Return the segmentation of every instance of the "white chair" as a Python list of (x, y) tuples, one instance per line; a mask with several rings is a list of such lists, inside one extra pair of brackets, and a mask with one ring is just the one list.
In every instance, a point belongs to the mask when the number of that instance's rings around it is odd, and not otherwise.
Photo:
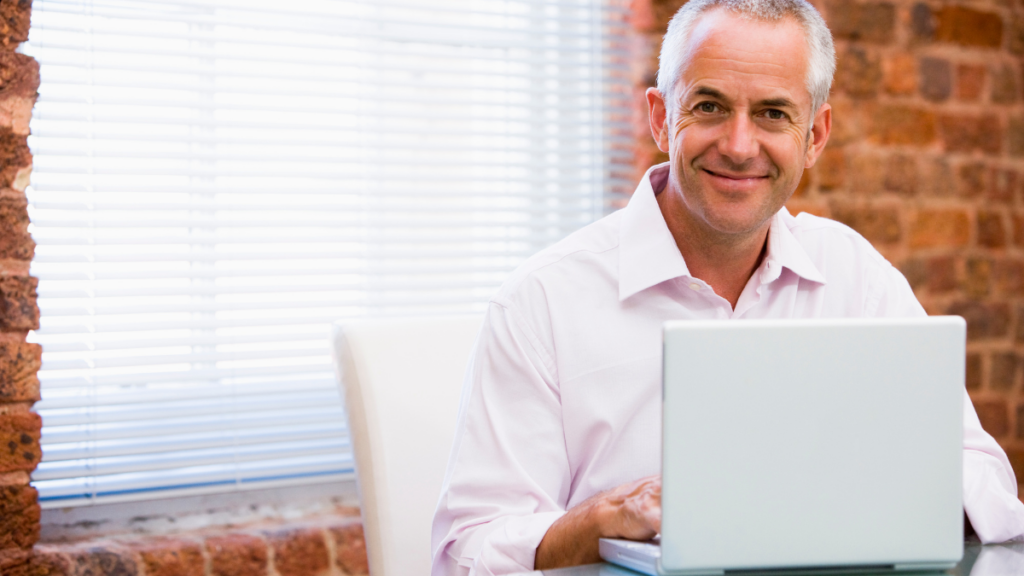
[(432, 517), (437, 504), (453, 439), (464, 373), (482, 323), (482, 316), (366, 320), (340, 323), (335, 326), (334, 345), (335, 362), (346, 405), (354, 455), (371, 576), (412, 576), (429, 574), (431, 561), (430, 534)]

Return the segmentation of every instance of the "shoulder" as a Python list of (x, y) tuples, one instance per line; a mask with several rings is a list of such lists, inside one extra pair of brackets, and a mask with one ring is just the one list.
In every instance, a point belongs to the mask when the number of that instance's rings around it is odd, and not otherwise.
[(924, 314), (905, 277), (859, 233), (846, 225), (829, 219), (802, 213), (795, 217), (786, 216), (791, 232), (826, 279), (831, 291), (840, 297), (857, 295), (857, 299), (863, 301), (863, 314), (869, 316), (881, 315), (912, 316)]
[(784, 221), (794, 237), (817, 265), (837, 260), (849, 263), (855, 263), (870, 267), (891, 268), (890, 264), (875, 247), (858, 232), (844, 224), (834, 220), (805, 213), (801, 213), (796, 216), (784, 214)]

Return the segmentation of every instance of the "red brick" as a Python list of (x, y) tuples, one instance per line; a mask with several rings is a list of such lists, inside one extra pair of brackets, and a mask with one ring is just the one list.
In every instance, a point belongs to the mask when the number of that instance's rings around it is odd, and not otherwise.
[(978, 116), (954, 115), (948, 114), (940, 116), (939, 123), (940, 130), (945, 149), (950, 152), (966, 152), (979, 151), (992, 154), (998, 154), (1002, 147), (1002, 132), (997, 116), (989, 114)]
[(631, 0), (629, 7), (629, 18), (632, 28), (636, 31), (651, 31), (656, 29), (658, 24), (655, 17), (651, 0)]
[(1018, 55), (1024, 55), (1024, 16), (1016, 15), (1011, 19), (1010, 33), (1008, 45), (1011, 52)]
[(1015, 213), (1012, 218), (1014, 241), (1015, 245), (1020, 246), (1024, 246), (1024, 216)]
[(300, 528), (283, 530), (267, 534), (267, 538), (274, 551), (274, 567), (281, 576), (313, 576), (328, 568), (330, 563), (327, 547), (322, 530), (311, 528)]
[(878, 208), (846, 206), (837, 204), (830, 207), (834, 219), (851, 227), (872, 243), (889, 244), (897, 242), (901, 239), (901, 230), (898, 212), (895, 208)]
[(947, 310), (947, 314), (963, 316), (967, 322), (967, 334), (968, 340), (974, 340), (1004, 337), (1008, 335), (1010, 320), (1010, 310), (1008, 304), (995, 302), (960, 301), (952, 304)]
[(895, 18), (895, 10), (892, 4), (886, 3), (858, 3), (845, 0), (832, 0), (826, 4), (827, 14), (827, 23), (835, 38), (862, 41), (881, 44), (887, 44), (892, 42), (894, 36)]
[(27, 136), (14, 133), (11, 127), (0, 127), (0, 158), (5, 159), (0, 165), (0, 188), (11, 188), (15, 181), (20, 170), (31, 165), (32, 159), (27, 143)]
[(10, 559), (17, 561), (9, 563), (0, 559), (0, 573), (4, 576), (79, 576), (71, 570), (70, 562), (64, 555), (32, 553), (25, 551), (21, 558), (14, 557)]
[(970, 236), (970, 224), (967, 213), (963, 210), (951, 209), (927, 209), (919, 212), (913, 222), (910, 232), (910, 247), (915, 248), (964, 246), (968, 243)]
[(990, 173), (989, 178), (989, 191), (988, 198), (995, 201), (1008, 204), (1018, 195), (1018, 191), (1021, 181), (1016, 171), (1009, 169), (993, 168)]
[(369, 573), (366, 547), (362, 524), (354, 522), (346, 525), (329, 527), (329, 531), (333, 537), (335, 542), (337, 564), (349, 574), (356, 576), (364, 575)]
[(928, 40), (934, 38), (937, 22), (935, 15), (926, 4), (919, 2), (912, 7), (911, 12), (911, 27), (913, 34), (917, 39)]
[(997, 262), (995, 267), (996, 285), (1001, 294), (1009, 296), (1024, 296), (1024, 261), (1013, 259), (1005, 259)]
[(0, 259), (31, 260), (34, 254), (35, 244), (27, 230), (28, 224), (27, 202), (23, 199), (18, 199), (0, 196)]
[(31, 4), (31, 0), (0, 1), (0, 43), (7, 47), (16, 45), (27, 40), (29, 31)]
[(993, 48), (998, 48), (1002, 45), (1003, 25), (1002, 19), (996, 14), (983, 12), (960, 6), (947, 6), (938, 10), (935, 15), (937, 21), (934, 36), (937, 41), (955, 43), (963, 46)]
[(894, 95), (911, 95), (917, 92), (917, 63), (911, 55), (899, 53), (882, 59), (883, 77), (883, 85), (887, 93)]
[(848, 187), (851, 192), (864, 196), (876, 195), (883, 190), (886, 174), (886, 163), (883, 156), (870, 152), (859, 152), (850, 155), (847, 173)]
[(956, 263), (953, 257), (942, 256), (928, 259), (918, 258), (912, 258), (906, 261), (900, 266), (900, 270), (917, 293), (924, 290), (937, 294), (951, 291), (957, 287)]
[(1004, 64), (993, 68), (992, 73), (992, 79), (991, 98), (994, 103), (1003, 104), (1011, 104), (1017, 101), (1020, 96), (1020, 81), (1017, 68), (1013, 66)]
[(835, 80), (835, 88), (855, 98), (868, 98), (876, 95), (882, 78), (881, 62), (878, 56), (858, 47), (851, 47), (845, 51), (839, 54)]
[(654, 0), (652, 3), (653, 6), (654, 18), (658, 25), (657, 31), (663, 34), (666, 30), (669, 21), (687, 0)]
[(823, 191), (830, 191), (842, 187), (845, 182), (846, 174), (846, 160), (844, 151), (840, 148), (835, 148), (829, 147), (824, 151), (812, 170), (816, 173), (818, 186)]
[(991, 400), (975, 401), (974, 405), (983, 428), (992, 435), (997, 438), (1005, 436), (1009, 431), (1009, 412), (1006, 401), (999, 399), (997, 400)]
[(37, 492), (32, 486), (0, 486), (0, 549), (16, 548), (29, 549), (35, 544), (39, 537), (40, 523), (40, 510), (37, 500)]
[(267, 572), (268, 559), (267, 544), (261, 539), (255, 536), (240, 534), (206, 539), (206, 547), (211, 559), (211, 576), (265, 576)]
[(925, 110), (903, 106), (880, 106), (872, 115), (869, 136), (875, 142), (888, 145), (927, 145), (936, 139), (936, 117), (930, 112)]
[(982, 246), (992, 248), (1001, 248), (1006, 246), (1007, 240), (1007, 236), (1002, 214), (998, 212), (982, 210), (978, 212), (977, 218), (978, 232), (978, 243)]
[(947, 159), (941, 156), (927, 160), (923, 165), (922, 176), (922, 183), (920, 187), (921, 193), (926, 196), (937, 197), (951, 196), (957, 193), (957, 180), (951, 167)]
[(982, 376), (981, 356), (976, 353), (968, 353), (966, 357), (966, 378), (965, 385), (968, 390), (976, 390), (981, 388)]
[(1024, 450), (1017, 450), (1010, 448), (1005, 450), (1006, 452), (1012, 468), (1015, 470), (1024, 470)]
[(28, 98), (34, 101), (40, 81), (39, 70), (39, 64), (32, 58), (23, 54), (5, 51), (0, 51), (0, 98), (18, 97), (23, 98)]
[(39, 382), (36, 375), (41, 365), (41, 348), (38, 344), (21, 342), (6, 342), (0, 341), (0, 402), (39, 401)]
[(16, 574), (22, 572), (31, 559), (32, 554), (29, 550), (15, 549), (0, 549), (0, 573), (4, 576), (8, 576), (8, 574)]
[(944, 256), (928, 259), (926, 271), (928, 276), (927, 283), (928, 289), (934, 293), (942, 293), (954, 290), (957, 286), (956, 263), (953, 257)]
[(204, 576), (204, 561), (200, 546), (193, 542), (171, 539), (150, 540), (142, 546), (136, 548), (147, 576)]
[(956, 96), (959, 100), (966, 101), (975, 101), (979, 100), (984, 86), (986, 71), (984, 66), (976, 65), (961, 64), (957, 68), (956, 91)]
[(0, 472), (22, 471), (33, 471), (40, 460), (41, 455), (39, 443), (41, 426), (41, 420), (38, 414), (31, 412), (13, 412), (0, 415)]
[(982, 196), (989, 190), (988, 179), (990, 171), (984, 164), (976, 162), (962, 165), (958, 170), (957, 175), (958, 192), (961, 196), (969, 198), (977, 198)]
[(840, 96), (834, 96), (829, 99), (832, 109), (833, 125), (828, 144), (828, 148), (838, 148), (859, 140), (861, 136), (862, 127), (867, 125), (862, 103), (852, 101), (848, 98)]
[(911, 258), (898, 265), (898, 268), (904, 276), (914, 291), (919, 294), (922, 289), (926, 286), (928, 281), (927, 264), (923, 259), (917, 258)]
[(949, 98), (952, 91), (952, 69), (948, 60), (937, 58), (925, 57), (920, 60), (919, 68), (920, 78), (919, 86), (921, 94), (925, 99), (938, 102)]
[(1009, 125), (1009, 153), (1013, 156), (1019, 157), (1024, 156), (1024, 117), (1017, 116), (1010, 118)]
[(67, 554), (69, 559), (71, 574), (78, 576), (138, 576), (140, 572), (138, 564), (130, 551), (108, 546), (94, 546), (82, 550), (72, 551)]
[(993, 270), (992, 261), (987, 258), (971, 258), (967, 260), (965, 267), (965, 273), (962, 287), (967, 296), (977, 299), (982, 299), (986, 297), (990, 294), (993, 283)]
[(910, 196), (916, 193), (920, 177), (915, 156), (897, 155), (888, 156), (885, 165), (885, 177), (884, 184), (886, 189), (904, 195)]
[(1021, 364), (1020, 357), (1012, 352), (997, 352), (992, 355), (989, 383), (989, 387), (994, 390), (1006, 391), (1011, 390), (1015, 387), (1017, 375), (1020, 369)]
[(36, 288), (39, 280), (31, 277), (8, 275), (0, 274), (0, 331), (19, 331), (30, 330), (39, 328), (39, 312), (36, 301), (37, 297)]

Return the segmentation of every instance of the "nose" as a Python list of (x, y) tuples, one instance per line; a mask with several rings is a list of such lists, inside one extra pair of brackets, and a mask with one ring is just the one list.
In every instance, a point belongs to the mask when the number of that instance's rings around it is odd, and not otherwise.
[(719, 153), (736, 164), (742, 164), (749, 160), (758, 156), (759, 152), (759, 145), (756, 138), (756, 127), (747, 114), (734, 114), (728, 121), (725, 127), (726, 131), (719, 140), (718, 147)]

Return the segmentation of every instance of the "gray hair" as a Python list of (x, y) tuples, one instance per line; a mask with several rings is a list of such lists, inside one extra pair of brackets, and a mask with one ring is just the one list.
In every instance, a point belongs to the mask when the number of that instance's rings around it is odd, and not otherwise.
[(817, 10), (805, 0), (689, 0), (672, 18), (662, 44), (657, 81), (657, 87), (670, 111), (674, 107), (673, 92), (679, 80), (683, 65), (689, 57), (687, 42), (699, 17), (715, 8), (722, 8), (754, 20), (769, 22), (777, 22), (788, 16), (794, 17), (803, 28), (808, 48), (809, 58), (806, 84), (812, 100), (812, 117), (827, 99), (836, 67), (836, 57), (831, 33)]

